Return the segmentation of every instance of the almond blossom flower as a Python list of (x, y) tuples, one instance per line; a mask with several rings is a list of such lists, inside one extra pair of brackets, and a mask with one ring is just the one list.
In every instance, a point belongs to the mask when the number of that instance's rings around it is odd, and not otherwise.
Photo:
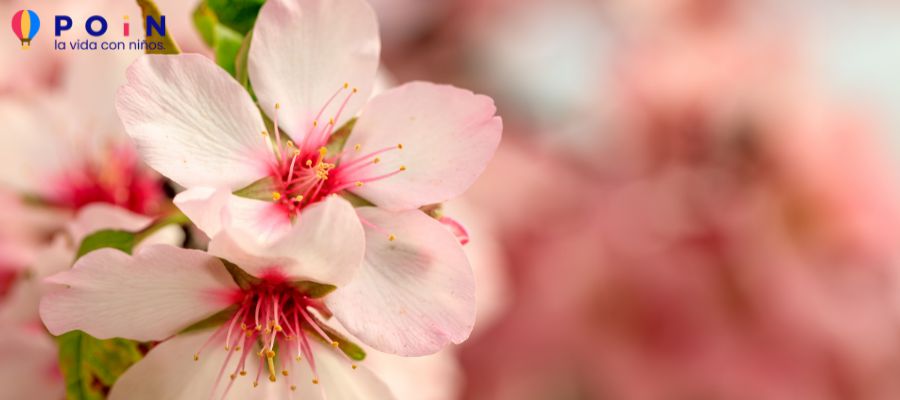
[[(212, 239), (209, 252), (246, 267), (257, 263), (258, 255), (282, 255), (294, 251), (290, 246), (298, 232), (329, 229), (330, 221), (311, 219), (326, 198), (336, 194), (373, 207), (337, 209), (357, 215), (366, 229), (364, 262), (360, 270), (333, 267), (329, 263), (285, 260), (274, 269), (289, 269), (296, 261), (304, 264), (297, 277), (341, 288), (324, 301), (344, 327), (374, 349), (407, 356), (431, 354), (451, 342), (458, 343), (466, 339), (474, 323), (473, 278), (458, 243), (450, 243), (448, 249), (436, 249), (430, 241), (448, 229), (418, 209), (460, 195), (481, 173), (500, 141), (501, 123), (491, 98), (453, 87), (416, 81), (384, 92), (366, 103), (375, 77), (380, 46), (375, 16), (363, 0), (272, 0), (263, 5), (253, 32), (247, 70), (259, 107), (241, 85), (209, 60), (195, 55), (143, 56), (128, 71), (128, 82), (119, 92), (117, 106), (128, 133), (149, 165), (188, 190), (176, 195), (175, 204)], [(260, 108), (273, 120), (273, 130), (268, 129)], [(345, 252), (352, 253), (356, 244), (342, 240)], [(322, 246), (335, 246), (316, 237)], [(439, 272), (437, 265), (453, 266)]]
[[(142, 341), (165, 340), (122, 376), (111, 391), (110, 399), (283, 398), (294, 392), (299, 398), (360, 399), (392, 399), (389, 391), (374, 375), (353, 362), (361, 357), (358, 348), (325, 322), (331, 314), (328, 299), (348, 289), (306, 282), (310, 270), (341, 270), (351, 274), (361, 266), (365, 234), (349, 204), (338, 197), (330, 197), (305, 214), (309, 223), (303, 224), (267, 258), (245, 253), (226, 261), (204, 252), (161, 245), (147, 247), (130, 256), (114, 249), (101, 249), (85, 255), (70, 269), (47, 279), (51, 283), (65, 285), (42, 299), (41, 318), (54, 335), (79, 329), (99, 338), (123, 337)], [(436, 265), (433, 270), (445, 279), (452, 278), (454, 266), (467, 264), (443, 255), (457, 239), (447, 230), (429, 240), (429, 253), (411, 253), (399, 238), (396, 247), (384, 249), (410, 258), (401, 268), (415, 263), (415, 258), (432, 255), (454, 261), (448, 265)], [(403, 311), (422, 324), (430, 323), (421, 310), (411, 306)], [(383, 332), (382, 321), (372, 318), (367, 328), (375, 332)], [(385, 301), (390, 303), (403, 298), (403, 294), (384, 292)]]

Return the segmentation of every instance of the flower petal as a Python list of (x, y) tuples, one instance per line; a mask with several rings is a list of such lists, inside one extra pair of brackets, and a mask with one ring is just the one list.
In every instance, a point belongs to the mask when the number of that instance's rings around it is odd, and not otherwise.
[(58, 352), (54, 341), (36, 326), (5, 325), (0, 332), (0, 384), (4, 388), (0, 398), (5, 399), (60, 399), (64, 397), (65, 387), (62, 377), (58, 370)]
[[(459, 343), (468, 338), (475, 321), (475, 291), (474, 278), (467, 259), (455, 237), (439, 223), (418, 210), (392, 212), (370, 207), (357, 209), (361, 217), (380, 229), (366, 228), (366, 257), (357, 278), (328, 296), (325, 301), (345, 328), (368, 345), (383, 352), (407, 356), (419, 356), (434, 353), (450, 342)], [(396, 240), (390, 240), (385, 231), (395, 235)]]
[(280, 239), (270, 244), (260, 242), (257, 237), (241, 229), (228, 227), (212, 238), (208, 252), (233, 262), (257, 278), (272, 270), (295, 280), (307, 280), (340, 286), (352, 279), (362, 260), (365, 246), (363, 229), (353, 208), (347, 201), (337, 196), (333, 196), (304, 209), (300, 220)]
[(402, 166), (407, 169), (391, 177), (370, 182), (351, 191), (380, 206), (393, 210), (411, 209), (448, 200), (464, 192), (482, 172), (493, 155), (501, 138), (502, 124), (492, 100), (488, 97), (450, 86), (419, 82), (413, 82), (387, 91), (373, 99), (363, 110), (346, 145), (350, 149), (359, 144), (361, 151), (348, 153), (344, 158), (402, 144), (402, 149), (385, 152), (380, 157), (382, 162), (371, 165), (349, 181), (355, 181), (396, 171)]
[(298, 372), (300, 376), (296, 398), (318, 400), (390, 400), (395, 398), (388, 387), (373, 373), (362, 365), (354, 369), (350, 361), (335, 350), (324, 345), (317, 341), (310, 341), (317, 368), (319, 384), (315, 385), (308, 384), (314, 377), (308, 366), (305, 362)]
[(203, 252), (162, 245), (154, 245), (141, 250), (133, 257), (114, 249), (101, 249), (83, 256), (72, 269), (47, 278), (47, 282), (66, 286), (46, 295), (40, 305), (41, 317), (50, 332), (56, 335), (79, 329), (101, 339), (119, 337), (144, 341), (164, 339), (180, 330), (229, 306), (231, 292), (238, 288), (219, 260)]
[[(272, 117), (275, 103), (280, 103), (278, 123), (300, 142), (319, 112), (332, 96), (347, 83), (358, 90), (350, 99), (336, 123), (338, 127), (355, 114), (368, 98), (375, 78), (380, 50), (377, 22), (373, 10), (364, 0), (272, 0), (265, 3), (260, 11), (253, 33), (249, 56), (249, 71), (250, 79), (262, 109)], [(346, 97), (351, 94), (351, 89), (344, 89), (322, 113), (322, 123), (334, 117)]]
[[(226, 363), (227, 353), (217, 346), (201, 355), (197, 361), (193, 361), (192, 356), (212, 334), (210, 330), (176, 336), (162, 343), (150, 351), (146, 357), (128, 370), (120, 377), (110, 392), (110, 400), (126, 399), (131, 400), (190, 400), (208, 398), (220, 398), (227, 387), (228, 392), (225, 399), (237, 400), (252, 399), (285, 399), (289, 398), (315, 400), (389, 400), (394, 398), (387, 387), (373, 374), (362, 366), (354, 370), (348, 361), (333, 350), (315, 341), (310, 341), (316, 360), (319, 384), (315, 385), (311, 383), (313, 376), (305, 362), (293, 363), (297, 368), (286, 378), (280, 378), (275, 383), (261, 378), (258, 387), (253, 387), (257, 364), (248, 362), (247, 377), (238, 375), (229, 389), (229, 376), (237, 367), (238, 359), (234, 354), (228, 362), (218, 387), (214, 387), (219, 372)], [(288, 388), (292, 384), (296, 385), (297, 391), (290, 394)]]
[[(110, 400), (126, 399), (131, 400), (189, 400), (213, 398), (220, 398), (229, 382), (229, 377), (236, 365), (237, 357), (232, 355), (223, 377), (213, 396), (214, 385), (228, 353), (222, 350), (221, 346), (216, 346), (205, 352), (197, 361), (192, 360), (194, 355), (214, 332), (208, 330), (179, 335), (164, 342), (153, 348), (146, 357), (130, 368), (117, 380), (109, 395)], [(248, 399), (287, 399), (287, 388), (279, 382), (271, 384), (267, 381), (261, 382), (259, 387), (253, 389), (253, 373), (248, 376), (237, 378), (229, 390), (227, 399), (241, 400)]]
[(229, 190), (206, 187), (191, 188), (175, 196), (174, 202), (188, 217), (191, 221), (209, 237), (214, 237), (227, 226), (235, 228), (253, 236), (261, 243), (270, 243), (284, 236), (291, 229), (291, 221), (287, 213), (276, 204), (272, 202), (251, 199), (234, 195)]
[(121, 88), (117, 96), (116, 106), (127, 132), (134, 140), (144, 160), (153, 168), (184, 187), (212, 186), (238, 189), (266, 175), (266, 161), (272, 157), (266, 142), (260, 133), (266, 129), (258, 110), (247, 92), (223, 70), (204, 56), (186, 55), (146, 55), (137, 60), (127, 71), (128, 83)]

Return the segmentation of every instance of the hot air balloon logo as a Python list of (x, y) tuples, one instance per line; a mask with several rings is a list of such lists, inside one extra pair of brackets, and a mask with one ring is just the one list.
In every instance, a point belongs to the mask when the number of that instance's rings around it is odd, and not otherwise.
[(14, 14), (11, 25), (13, 31), (20, 40), (23, 49), (29, 49), (31, 41), (36, 35), (40, 27), (40, 20), (37, 14), (32, 10), (20, 10)]

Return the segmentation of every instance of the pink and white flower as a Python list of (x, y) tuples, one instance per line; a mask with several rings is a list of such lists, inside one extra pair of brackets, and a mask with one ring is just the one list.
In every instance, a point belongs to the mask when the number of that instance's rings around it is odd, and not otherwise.
[[(119, 91), (117, 107), (128, 132), (148, 164), (186, 189), (174, 201), (211, 239), (210, 253), (233, 261), (257, 277), (272, 273), (340, 288), (323, 301), (349, 332), (377, 350), (407, 356), (431, 354), (448, 344), (466, 340), (474, 323), (474, 283), (468, 263), (457, 241), (443, 241), (448, 229), (418, 209), (447, 200), (465, 191), (485, 167), (499, 143), (502, 127), (491, 98), (449, 86), (416, 81), (384, 92), (367, 102), (375, 77), (380, 47), (375, 16), (364, 0), (272, 0), (262, 7), (253, 33), (248, 62), (249, 77), (259, 106), (239, 83), (207, 59), (196, 55), (144, 56), (128, 70), (128, 83)], [(311, 250), (301, 257), (286, 257), (295, 250), (298, 234), (317, 244), (306, 248), (341, 246), (334, 258), (366, 250), (360, 270), (333, 266), (342, 260), (319, 260)], [(328, 239), (319, 232), (334, 230), (332, 218), (354, 220)], [(354, 242), (343, 239), (364, 228), (366, 239)], [(275, 122), (270, 133), (260, 108)], [(346, 198), (374, 207), (351, 208)], [(319, 218), (325, 208), (336, 215), (328, 219)], [(344, 204), (325, 207), (327, 202)]]
[[(322, 321), (331, 315), (328, 292), (335, 288), (304, 282), (309, 270), (357, 270), (363, 257), (364, 233), (347, 202), (332, 196), (305, 216), (312, 222), (301, 227), (281, 249), (266, 260), (247, 254), (228, 262), (204, 252), (162, 245), (147, 246), (131, 256), (112, 249), (101, 249), (82, 256), (75, 267), (51, 277), (47, 281), (65, 286), (43, 298), (40, 315), (51, 333), (58, 334), (79, 329), (99, 338), (121, 337), (144, 341), (166, 340), (122, 376), (112, 390), (110, 398), (147, 399), (169, 398), (190, 399), (209, 397), (236, 398), (288, 398), (290, 392), (302, 398), (357, 399), (392, 399), (390, 392), (372, 373), (354, 364), (354, 345)], [(449, 231), (435, 240), (443, 245), (456, 241)], [(216, 329), (198, 328), (204, 322), (212, 322)], [(418, 316), (420, 310), (409, 308), (407, 313)], [(309, 242), (315, 235), (323, 240)], [(378, 332), (378, 325), (369, 328)]]

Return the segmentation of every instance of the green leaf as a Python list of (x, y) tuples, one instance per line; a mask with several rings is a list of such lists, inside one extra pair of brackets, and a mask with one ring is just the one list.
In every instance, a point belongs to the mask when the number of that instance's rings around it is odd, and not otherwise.
[(114, 248), (130, 254), (137, 242), (135, 234), (130, 232), (118, 230), (100, 230), (84, 238), (76, 254), (76, 260), (89, 252), (102, 248)]
[(108, 390), (123, 373), (133, 364), (140, 360), (143, 356), (138, 344), (132, 341), (122, 339), (100, 340), (80, 331), (72, 331), (58, 337), (60, 368), (65, 378), (66, 388), (66, 398), (72, 400), (85, 400), (104, 399)]
[(236, 73), (235, 66), (235, 62), (243, 41), (243, 36), (231, 29), (221, 24), (217, 24), (214, 28), (215, 43), (213, 47), (216, 63), (231, 74), (234, 77)]
[(216, 14), (218, 21), (222, 24), (243, 35), (245, 35), (252, 29), (260, 9), (266, 0), (207, 0), (207, 6)]
[(198, 4), (192, 15), (192, 19), (195, 27), (205, 44), (210, 47), (213, 47), (215, 40), (214, 28), (218, 23), (215, 13), (208, 7), (205, 1)]
[[(180, 54), (181, 50), (170, 33), (172, 33), (167, 29), (165, 36), (160, 36), (155, 30), (151, 32), (151, 35), (146, 37), (147, 45), (145, 53), (150, 54)], [(151, 16), (158, 21), (162, 14), (153, 0), (136, 0), (142, 11), (142, 21), (146, 33), (146, 21), (148, 16)]]

